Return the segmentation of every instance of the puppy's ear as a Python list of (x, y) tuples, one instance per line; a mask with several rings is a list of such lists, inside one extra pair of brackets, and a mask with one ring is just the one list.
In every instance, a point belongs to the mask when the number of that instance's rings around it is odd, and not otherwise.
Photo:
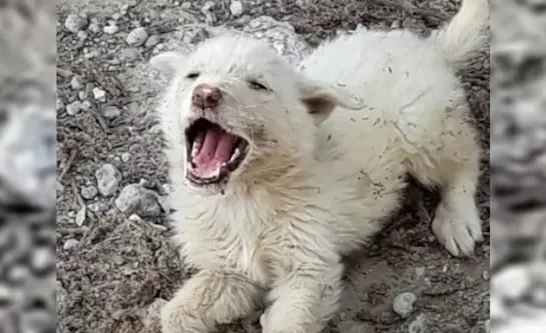
[(169, 79), (173, 78), (176, 73), (185, 60), (185, 56), (181, 53), (174, 51), (168, 51), (156, 55), (152, 57), (149, 61), (152, 66), (157, 70), (165, 77)]
[(342, 87), (321, 84), (314, 82), (304, 82), (300, 84), (299, 89), (300, 99), (307, 108), (308, 112), (314, 119), (316, 124), (319, 125), (329, 117), (331, 113), (336, 107), (340, 107), (351, 110), (357, 110), (363, 108), (364, 106), (363, 102), (359, 100)]

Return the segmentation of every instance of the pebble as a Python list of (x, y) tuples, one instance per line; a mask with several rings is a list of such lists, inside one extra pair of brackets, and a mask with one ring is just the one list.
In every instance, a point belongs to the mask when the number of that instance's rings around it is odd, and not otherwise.
[(118, 107), (114, 106), (104, 106), (106, 107), (102, 108), (102, 114), (105, 118), (109, 119), (113, 119), (119, 117), (121, 113), (121, 112)]
[(66, 111), (68, 114), (73, 116), (74, 115), (78, 114), (82, 109), (82, 105), (80, 101), (74, 101), (66, 106)]
[(88, 30), (95, 34), (99, 32), (100, 30), (99, 24), (96, 22), (91, 22), (88, 27)]
[(95, 186), (91, 185), (89, 186), (83, 186), (81, 189), (81, 194), (84, 199), (90, 200), (95, 198), (98, 194), (98, 190)]
[(119, 31), (119, 27), (117, 25), (113, 24), (111, 25), (105, 26), (103, 29), (104, 32), (111, 35), (115, 34)]
[(88, 20), (76, 14), (69, 14), (65, 21), (64, 26), (69, 32), (76, 34), (81, 30), (84, 30), (88, 25)]
[(490, 320), (488, 320), (490, 319), (486, 320), (484, 324), (484, 328), (486, 333), (490, 333), (490, 329), (491, 325), (490, 324)]
[(87, 208), (85, 206), (81, 208), (76, 215), (75, 220), (76, 225), (78, 226), (82, 226), (85, 221), (86, 217)]
[(123, 154), (122, 152), (121, 159), (124, 162), (128, 162), (130, 158), (130, 154), (126, 152), (124, 152)]
[(155, 192), (142, 186), (141, 184), (131, 184), (124, 187), (114, 203), (120, 211), (130, 213), (135, 213), (143, 217), (158, 216), (161, 214), (161, 207), (159, 203), (159, 195)]
[(415, 308), (413, 306), (417, 299), (416, 294), (409, 292), (405, 292), (398, 295), (394, 298), (393, 305), (393, 311), (403, 318), (407, 318)]
[(500, 297), (510, 301), (515, 301), (522, 297), (525, 292), (530, 286), (530, 281), (528, 271), (528, 267), (523, 264), (521, 265), (516, 265), (510, 266), (492, 276), (491, 283), (492, 281), (492, 293), (496, 293)]
[(56, 98), (56, 110), (59, 111), (65, 108), (65, 105), (61, 98)]
[(71, 88), (74, 90), (79, 90), (83, 89), (85, 85), (84, 86), (83, 78), (80, 76), (76, 75), (71, 79), (70, 84)]
[(127, 44), (128, 44), (132, 46), (140, 46), (145, 43), (148, 37), (148, 34), (145, 28), (141, 27), (138, 27), (133, 30), (127, 35), (126, 40)]
[(145, 45), (146, 48), (151, 48), (155, 46), (160, 43), (160, 37), (156, 35), (152, 35), (146, 40)]
[(74, 239), (69, 239), (67, 240), (66, 240), (63, 246), (63, 249), (67, 250), (76, 247), (79, 243), (80, 242)]
[(103, 212), (107, 210), (108, 210), (108, 206), (104, 203), (100, 202), (96, 202), (91, 204), (90, 204), (87, 206), (90, 211), (95, 212)]
[(96, 87), (92, 90), (95, 100), (96, 100), (100, 102), (105, 102), (106, 100), (106, 92), (103, 90), (97, 87)]
[(55, 267), (55, 252), (50, 248), (46, 246), (40, 246), (33, 249), (32, 254), (30, 260), (30, 267), (36, 272), (42, 272), (46, 271)]
[(116, 191), (121, 180), (122, 176), (120, 172), (117, 168), (110, 164), (104, 164), (95, 172), (95, 176), (97, 181), (98, 190), (102, 196), (109, 197), (113, 195)]
[(81, 30), (77, 32), (77, 37), (81, 40), (86, 40), (88, 37), (88, 33), (85, 31)]
[(242, 1), (232, 1), (229, 8), (232, 16), (234, 17), (238, 17), (242, 15), (243, 13), (243, 6), (241, 2)]
[(422, 313), (417, 318), (408, 325), (408, 332), (411, 333), (424, 333), (426, 332), (426, 328), (425, 317)]

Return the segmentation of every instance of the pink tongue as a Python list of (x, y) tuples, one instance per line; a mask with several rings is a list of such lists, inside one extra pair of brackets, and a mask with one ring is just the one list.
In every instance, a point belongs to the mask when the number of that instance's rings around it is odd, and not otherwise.
[(237, 138), (217, 127), (212, 128), (208, 129), (204, 135), (204, 139), (199, 153), (192, 159), (196, 167), (194, 171), (200, 176), (206, 178), (215, 176), (215, 171), (219, 169), (223, 163), (227, 164), (232, 155)]

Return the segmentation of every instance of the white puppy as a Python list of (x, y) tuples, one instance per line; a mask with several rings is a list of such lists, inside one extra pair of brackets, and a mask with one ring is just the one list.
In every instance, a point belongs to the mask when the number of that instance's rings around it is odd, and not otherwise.
[(385, 32), (361, 30), (323, 45), (303, 61), (301, 71), (295, 70), (266, 45), (246, 37), (229, 35), (207, 40), (187, 57), (170, 52), (156, 56), (151, 63), (172, 79), (160, 109), (168, 146), (167, 150), (174, 192), (171, 198), (174, 208), (175, 238), (185, 262), (201, 270), (189, 279), (162, 311), (163, 333), (202, 333), (214, 331), (218, 324), (228, 323), (250, 314), (264, 304), (268, 307), (261, 319), (264, 333), (318, 333), (335, 314), (341, 293), (342, 256), (363, 246), (400, 204), (406, 174), (411, 174), (425, 185), (437, 185), (441, 189), (442, 201), (436, 211), (431, 230), (452, 255), (471, 255), (476, 242), (482, 239), (481, 224), (474, 199), (479, 169), (479, 152), (474, 131), (466, 121), (468, 107), (460, 82), (453, 73), (488, 41), (483, 31), (488, 26), (489, 10), (488, 0), (465, 0), (460, 11), (450, 23), (427, 38), (421, 38), (408, 31)]

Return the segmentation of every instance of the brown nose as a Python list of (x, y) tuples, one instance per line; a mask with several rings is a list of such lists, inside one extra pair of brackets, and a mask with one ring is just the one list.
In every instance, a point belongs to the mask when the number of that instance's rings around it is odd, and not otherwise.
[(204, 84), (199, 84), (194, 89), (192, 97), (192, 101), (193, 105), (202, 109), (209, 108), (215, 108), (219, 103), (222, 97), (220, 90), (216, 87), (210, 85)]

